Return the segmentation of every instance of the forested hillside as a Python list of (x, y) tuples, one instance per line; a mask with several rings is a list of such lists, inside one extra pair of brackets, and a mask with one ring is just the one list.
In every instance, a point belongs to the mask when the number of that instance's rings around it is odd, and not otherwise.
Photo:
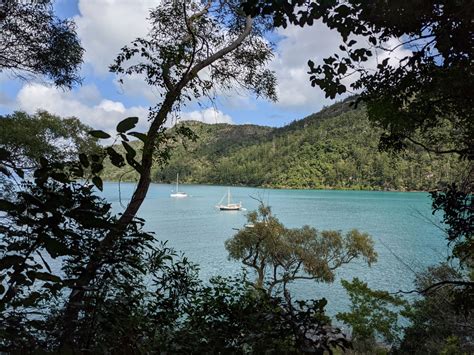
[[(253, 125), (205, 124), (191, 121), (183, 123), (191, 128), (199, 137), (196, 142), (186, 141), (179, 143), (172, 152), (169, 164), (161, 168), (155, 168), (152, 176), (155, 182), (170, 182), (174, 180), (178, 171), (182, 183), (221, 184), (259, 186), (287, 188), (316, 188), (399, 190), (424, 190), (434, 188), (441, 181), (450, 181), (463, 166), (456, 158), (432, 156), (420, 148), (412, 147), (403, 154), (392, 155), (386, 152), (379, 152), (377, 148), (380, 131), (371, 126), (367, 119), (364, 108), (353, 109), (346, 103), (337, 103), (319, 112), (280, 128), (265, 127)], [(104, 179), (117, 180), (124, 172), (108, 164), (104, 174)], [(131, 173), (123, 176), (123, 180), (133, 180), (137, 177)]]

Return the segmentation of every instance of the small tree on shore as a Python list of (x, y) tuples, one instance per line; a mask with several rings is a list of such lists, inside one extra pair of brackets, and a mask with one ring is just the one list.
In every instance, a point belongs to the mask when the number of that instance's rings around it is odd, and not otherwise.
[(281, 286), (286, 293), (288, 283), (298, 280), (314, 280), (318, 282), (334, 282), (335, 272), (339, 267), (356, 259), (363, 259), (369, 266), (378, 259), (373, 247), (373, 241), (367, 233), (361, 233), (356, 230), (349, 231), (344, 235), (339, 231), (319, 231), (309, 226), (292, 229), (286, 228), (276, 217), (272, 215), (270, 207), (261, 204), (258, 210), (248, 214), (248, 225), (225, 243), (230, 259), (239, 260), (245, 265), (253, 269), (258, 274), (255, 284), (256, 288), (265, 288), (271, 295), (277, 286)]

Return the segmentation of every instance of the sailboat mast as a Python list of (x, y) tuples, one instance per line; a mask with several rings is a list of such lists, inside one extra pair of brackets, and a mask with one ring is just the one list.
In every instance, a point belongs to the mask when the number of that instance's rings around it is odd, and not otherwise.
[(176, 186), (176, 192), (178, 192), (178, 183), (179, 173), (177, 173)]
[(230, 188), (228, 188), (228, 204), (226, 205), (230, 205)]

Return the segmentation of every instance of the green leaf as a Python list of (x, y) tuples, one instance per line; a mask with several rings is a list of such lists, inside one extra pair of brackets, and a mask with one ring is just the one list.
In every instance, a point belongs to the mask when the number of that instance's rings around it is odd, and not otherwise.
[(109, 156), (110, 160), (113, 165), (117, 167), (121, 167), (125, 165), (125, 162), (123, 156), (115, 151), (112, 147), (107, 147), (106, 150)]
[(14, 169), (16, 173), (20, 178), (24, 178), (24, 173), (23, 169), (19, 168), (14, 168)]
[(142, 173), (143, 170), (142, 167), (134, 158), (127, 154), (126, 157), (126, 159), (129, 165), (133, 167), (137, 172)]
[(94, 176), (92, 179), (92, 183), (101, 191), (103, 191), (103, 183), (101, 178), (97, 176)]
[(0, 166), (0, 172), (7, 176), (10, 176), (11, 175), (7, 168), (5, 166), (1, 165)]
[(16, 255), (9, 255), (0, 259), (0, 270), (7, 269), (16, 264), (23, 262), (24, 258), (20, 256)]
[(350, 47), (356, 43), (356, 41), (354, 40), (352, 40), (350, 41), (346, 44)]
[(4, 160), (8, 159), (11, 155), (11, 153), (7, 150), (3, 148), (0, 148), (0, 161), (3, 160)]
[(38, 292), (33, 292), (23, 301), (23, 305), (27, 307), (32, 306), (33, 306), (36, 301), (41, 297), (41, 294)]
[(116, 128), (117, 132), (122, 133), (123, 133), (135, 127), (138, 122), (138, 117), (129, 117), (119, 122)]
[(2, 199), (0, 199), (0, 211), (10, 211), (14, 210), (16, 206), (12, 202)]
[(93, 162), (99, 162), (101, 160), (101, 156), (97, 154), (93, 154), (90, 156)]
[(139, 139), (143, 142), (146, 143), (147, 139), (148, 136), (146, 134), (138, 132), (130, 132), (129, 135), (133, 136)]
[[(45, 248), (50, 255), (54, 258), (61, 256), (67, 255), (70, 253), (70, 249), (62, 242), (58, 240), (50, 238), (48, 238), (45, 242)], [(42, 257), (40, 258), (44, 261), (47, 266), (47, 268), (49, 268), (49, 264), (48, 266), (45, 261)]]
[(80, 154), (79, 155), (79, 159), (81, 164), (86, 168), (89, 166), (89, 160), (86, 154), (82, 153)]
[(106, 139), (111, 138), (111, 136), (105, 132), (101, 130), (93, 130), (88, 132), (90, 136), (101, 139)]
[(127, 156), (131, 156), (129, 157), (134, 158), (136, 156), (136, 152), (134, 148), (131, 147), (128, 143), (124, 142), (122, 142), (122, 144), (127, 152)]
[(91, 167), (91, 171), (93, 174), (97, 174), (103, 170), (103, 164), (99, 163), (92, 163)]

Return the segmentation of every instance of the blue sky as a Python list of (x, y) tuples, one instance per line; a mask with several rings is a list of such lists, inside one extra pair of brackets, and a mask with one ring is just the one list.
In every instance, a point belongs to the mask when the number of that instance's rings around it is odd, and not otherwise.
[[(39, 79), (27, 83), (14, 79), (6, 72), (0, 73), (0, 114), (7, 114), (19, 109), (32, 113), (41, 108), (62, 116), (75, 116), (94, 128), (112, 130), (118, 121), (125, 117), (133, 115), (140, 117), (143, 129), (146, 129), (146, 115), (149, 106), (156, 104), (160, 98), (145, 83), (137, 78), (127, 80), (123, 86), (118, 85), (115, 76), (108, 72), (108, 67), (121, 47), (137, 37), (146, 35), (148, 28), (146, 19), (149, 9), (155, 6), (159, 0), (56, 0), (55, 7), (56, 13), (62, 18), (73, 18), (76, 23), (78, 35), (85, 50), (84, 61), (81, 71), (83, 84), (68, 92), (51, 87)], [(243, 95), (232, 94), (218, 98), (213, 106), (201, 107), (195, 104), (184, 108), (181, 116), (186, 119), (194, 119), (210, 123), (225, 122), (238, 124), (249, 123), (273, 126), (280, 126), (318, 111), (324, 106), (331, 103), (319, 89), (310, 87), (307, 72), (307, 60), (311, 59), (317, 62), (336, 51), (341, 40), (338, 34), (328, 30), (322, 23), (308, 28), (290, 27), (284, 30), (279, 30), (271, 36), (278, 39), (274, 58), (269, 67), (275, 71), (278, 81), (278, 90), (279, 102), (275, 103), (268, 102)]]

